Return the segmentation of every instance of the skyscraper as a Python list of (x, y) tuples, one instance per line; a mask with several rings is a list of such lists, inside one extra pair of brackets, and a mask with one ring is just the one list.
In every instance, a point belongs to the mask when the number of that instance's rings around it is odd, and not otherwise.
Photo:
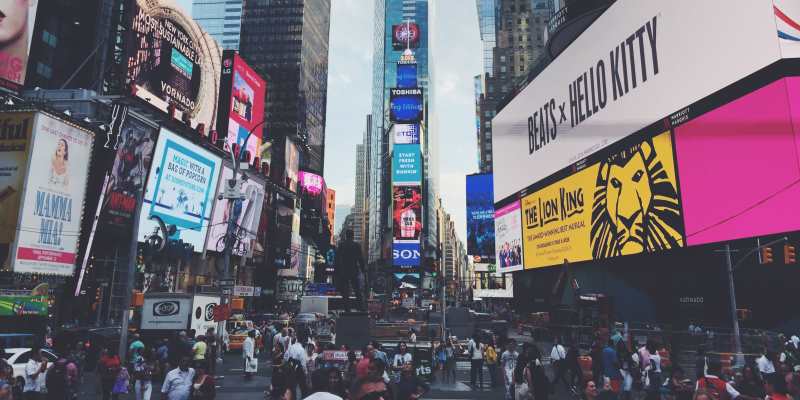
[[(284, 149), (295, 144), (300, 152), (299, 166), (301, 170), (322, 174), (324, 169), (325, 117), (326, 112), (330, 13), (330, 0), (298, 0), (264, 1), (246, 1), (243, 6), (240, 51), (243, 57), (256, 71), (267, 79), (268, 87), (266, 106), (266, 135), (273, 139), (273, 165), (281, 168), (285, 162)], [(290, 145), (286, 146), (286, 139), (291, 140)]]
[(243, 4), (243, 0), (193, 0), (192, 16), (220, 45), (224, 49), (239, 50)]
[[(369, 248), (368, 257), (370, 262), (388, 261), (391, 244), (391, 216), (389, 212), (391, 204), (391, 139), (388, 134), (391, 127), (389, 108), (390, 89), (398, 86), (397, 65), (407, 48), (411, 47), (416, 64), (416, 74), (417, 86), (422, 90), (425, 115), (421, 126), (420, 143), (424, 174), (423, 179), (423, 230), (421, 239), (423, 251), (436, 251), (436, 224), (427, 221), (435, 221), (435, 168), (430, 167), (435, 164), (436, 154), (431, 136), (436, 134), (429, 130), (428, 117), (430, 90), (429, 56), (429, 5), (427, 0), (375, 0), (372, 112), (369, 179), (370, 190), (369, 199)], [(393, 38), (393, 27), (414, 23), (418, 30), (418, 42), (413, 45), (404, 44)]]

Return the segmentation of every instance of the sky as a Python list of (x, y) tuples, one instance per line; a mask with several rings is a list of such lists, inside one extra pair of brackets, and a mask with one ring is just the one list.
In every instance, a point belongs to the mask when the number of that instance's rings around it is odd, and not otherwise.
[[(439, 151), (439, 189), (445, 208), (454, 218), (457, 231), (462, 240), (466, 239), (465, 208), (465, 175), (478, 171), (477, 148), (475, 126), (473, 77), (482, 72), (481, 45), (478, 28), (477, 13), (474, 0), (430, 0), (430, 54), (432, 77), (434, 88), (430, 115), (437, 121), (429, 121), (432, 135), (438, 135)], [(355, 168), (355, 147), (361, 142), (365, 127), (365, 118), (371, 111), (374, 0), (331, 0), (331, 21), (329, 45), (328, 98), (326, 121), (325, 176), (327, 184), (337, 192), (337, 209), (354, 204)], [(192, 0), (177, 0), (190, 13)], [(336, 221), (338, 226), (346, 215), (337, 214)]]

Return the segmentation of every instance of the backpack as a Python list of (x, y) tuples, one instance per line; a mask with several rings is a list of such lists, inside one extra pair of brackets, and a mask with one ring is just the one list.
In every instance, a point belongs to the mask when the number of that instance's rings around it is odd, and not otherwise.
[(726, 382), (718, 378), (713, 378), (703, 377), (698, 380), (698, 387), (705, 389), (709, 396), (713, 400), (731, 400), (726, 389)]
[(487, 363), (490, 364), (495, 364), (497, 361), (497, 354), (493, 347), (492, 346), (488, 346), (485, 352), (485, 358)]

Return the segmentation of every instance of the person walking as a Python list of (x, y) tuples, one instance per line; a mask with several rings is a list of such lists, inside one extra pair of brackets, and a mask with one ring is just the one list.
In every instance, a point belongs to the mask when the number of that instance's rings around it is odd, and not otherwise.
[(34, 348), (31, 353), (31, 356), (26, 365), (25, 370), (25, 384), (23, 390), (23, 395), (26, 400), (42, 400), (44, 391), (46, 390), (46, 377), (48, 365), (47, 360), (43, 358), (40, 348)]
[(187, 356), (183, 356), (178, 363), (178, 367), (168, 372), (162, 385), (161, 392), (167, 400), (189, 400), (191, 393), (195, 374), (195, 370), (190, 367), (191, 359)]
[(150, 400), (152, 393), (152, 382), (154, 377), (159, 375), (157, 370), (156, 363), (152, 353), (146, 354), (134, 364), (134, 372), (133, 377), (135, 381), (134, 386), (134, 391), (136, 400)]
[(452, 338), (448, 338), (447, 343), (445, 347), (445, 358), (446, 356), (445, 364), (445, 368), (444, 373), (445, 377), (444, 381), (446, 383), (450, 382), (450, 377), (452, 377), (452, 383), (456, 383), (456, 350), (452, 340)]
[(193, 355), (193, 361), (195, 369), (200, 365), (206, 366), (207, 364), (206, 357), (208, 350), (206, 339), (204, 335), (197, 336), (197, 340), (192, 349)]
[(98, 363), (98, 373), (101, 385), (102, 397), (103, 400), (108, 400), (112, 398), (116, 398), (116, 396), (112, 396), (112, 391), (121, 367), (120, 359), (118, 357), (114, 348), (103, 348), (100, 359)]
[[(206, 357), (207, 361), (208, 369), (208, 373), (213, 376), (216, 372), (217, 348), (217, 336), (215, 333), (215, 328), (212, 327), (207, 329), (205, 336), (207, 347)], [(265, 342), (265, 347), (267, 344), (271, 344), (271, 336), (269, 342)]]
[(550, 354), (551, 362), (553, 366), (554, 373), (554, 377), (552, 381), (552, 388), (555, 389), (555, 385), (560, 381), (562, 381), (567, 389), (569, 389), (571, 383), (567, 382), (566, 375), (567, 368), (566, 359), (567, 355), (566, 350), (558, 337), (556, 337)]
[(199, 364), (195, 368), (195, 375), (193, 381), (191, 399), (194, 400), (214, 400), (216, 395), (216, 388), (213, 376), (209, 375), (204, 364)]
[(512, 339), (507, 342), (505, 351), (502, 354), (500, 359), (501, 369), (503, 376), (503, 380), (505, 388), (505, 400), (512, 400), (514, 393), (514, 373), (519, 355), (516, 349), (516, 342)]
[(244, 365), (244, 378), (247, 382), (252, 379), (252, 375), (257, 372), (258, 364), (255, 354), (255, 332), (251, 330), (248, 333), (248, 337), (244, 341), (243, 345), (242, 350)]
[(45, 385), (47, 392), (45, 398), (48, 400), (69, 400), (68, 394), (66, 370), (66, 359), (59, 359), (47, 373), (46, 372)]
[[(345, 239), (339, 245), (336, 250), (335, 257), (335, 270), (334, 281), (340, 294), (344, 301), (347, 309), (362, 309), (362, 295), (358, 276), (364, 272), (364, 262), (360, 245), (354, 241), (354, 231), (348, 228), (345, 232)], [(353, 307), (350, 297), (351, 288), (355, 293), (357, 306)]]
[(402, 369), (401, 375), (397, 385), (397, 400), (417, 400), (430, 390), (429, 385), (417, 376), (412, 365), (410, 364), (405, 364)]
[(480, 341), (477, 331), (468, 342), (468, 354), (470, 357), (471, 364), (470, 373), (470, 384), (474, 389), (476, 386), (476, 378), (479, 378), (480, 387), (483, 387), (483, 365), (484, 357), (483, 359), (484, 346)]
[(497, 385), (497, 375), (498, 355), (496, 350), (491, 340), (486, 346), (484, 353), (484, 359), (489, 372), (491, 387), (496, 389)]
[(606, 346), (603, 350), (602, 360), (603, 364), (603, 375), (610, 380), (610, 383), (613, 393), (619, 393), (622, 385), (622, 376), (620, 372), (620, 366), (617, 352), (614, 348), (614, 340), (609, 340)]

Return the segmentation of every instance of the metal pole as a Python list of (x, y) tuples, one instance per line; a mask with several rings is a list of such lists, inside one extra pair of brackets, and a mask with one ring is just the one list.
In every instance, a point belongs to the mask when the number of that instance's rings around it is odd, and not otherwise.
[(447, 301), (446, 296), (446, 277), (442, 276), (442, 286), (441, 293), (442, 291), (441, 301), (442, 323), (442, 338), (443, 338), (442, 342), (445, 343), (447, 339), (446, 322), (446, 305)]
[(136, 206), (132, 222), (133, 228), (130, 242), (128, 258), (128, 266), (126, 286), (124, 294), (123, 307), (124, 311), (122, 316), (121, 325), (121, 335), (118, 353), (120, 358), (121, 364), (125, 364), (127, 353), (127, 343), (129, 320), (131, 298), (134, 287), (136, 264), (138, 249), (139, 222), (142, 209), (143, 197), (143, 187), (141, 186), (137, 189), (136, 196)]
[(729, 287), (730, 309), (733, 326), (734, 352), (736, 353), (736, 365), (739, 366), (744, 365), (744, 357), (742, 353), (741, 341), (739, 324), (737, 312), (737, 305), (735, 293), (735, 285), (733, 273), (734, 269), (733, 268), (730, 244), (726, 244), (725, 248), (728, 282)]

